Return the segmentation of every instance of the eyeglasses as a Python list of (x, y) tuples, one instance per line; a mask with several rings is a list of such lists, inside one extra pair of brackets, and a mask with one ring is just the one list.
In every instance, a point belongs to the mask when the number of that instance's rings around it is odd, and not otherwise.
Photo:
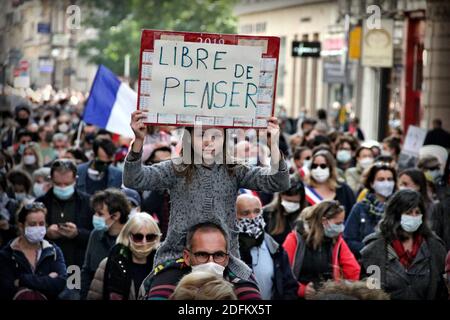
[(41, 202), (32, 202), (34, 203), (29, 203), (24, 205), (24, 208), (27, 210), (45, 209), (46, 209), (45, 205)]
[(314, 168), (321, 167), (319, 168), (324, 169), (328, 168), (328, 165), (327, 164), (312, 164), (311, 167), (311, 169), (316, 169)]
[(213, 253), (203, 252), (204, 251), (194, 252), (193, 254), (197, 261), (202, 264), (208, 262), (211, 256), (213, 257), (213, 261), (217, 263), (223, 263), (226, 259), (228, 256), (228, 254), (222, 251), (218, 251)]
[(139, 233), (135, 233), (137, 234), (131, 234), (132, 241), (138, 243), (143, 242), (144, 236), (147, 242), (152, 242), (156, 240), (157, 238), (161, 236), (161, 234), (154, 234), (154, 233), (143, 235), (145, 234)]
[(53, 168), (61, 167), (70, 168), (74, 167), (75, 165), (73, 161), (74, 160), (68, 159), (58, 159), (54, 161), (52, 165)]

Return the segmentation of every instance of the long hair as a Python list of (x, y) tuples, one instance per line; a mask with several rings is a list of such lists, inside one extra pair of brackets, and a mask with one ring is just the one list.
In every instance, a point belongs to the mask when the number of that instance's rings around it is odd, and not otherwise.
[(273, 217), (271, 217), (275, 222), (269, 231), (270, 234), (274, 235), (278, 235), (283, 233), (288, 222), (288, 218), (286, 212), (284, 208), (281, 204), (282, 199), (281, 198), (282, 195), (292, 196), (295, 195), (300, 195), (299, 205), (300, 205), (299, 209), (298, 214), (305, 208), (306, 204), (306, 199), (304, 185), (301, 181), (297, 179), (291, 178), (291, 188), (286, 191), (279, 193), (277, 197), (275, 197), (274, 201), (269, 205), (273, 210)]
[(393, 195), (388, 201), (385, 208), (385, 212), (384, 216), (380, 222), (379, 227), (382, 236), (389, 242), (396, 239), (403, 240), (407, 239), (408, 237), (407, 233), (401, 228), (401, 216), (410, 210), (418, 207), (422, 215), (422, 223), (418, 229), (413, 234), (419, 234), (427, 238), (432, 236), (432, 232), (426, 222), (428, 214), (420, 193), (412, 190), (400, 190)]
[(304, 217), (304, 222), (308, 223), (308, 230), (305, 230), (304, 234), (307, 244), (317, 250), (321, 245), (324, 238), (324, 228), (322, 222), (323, 218), (330, 219), (341, 213), (341, 212), (345, 212), (344, 206), (340, 205), (338, 201), (331, 200), (327, 200), (320, 203), (312, 207), (311, 211), (307, 212)]
[(421, 170), (410, 168), (411, 169), (406, 169), (402, 171), (399, 175), (399, 179), (402, 175), (407, 175), (418, 187), (419, 185), (419, 192), (422, 196), (424, 201), (426, 204), (431, 202), (428, 195), (427, 188), (427, 182), (426, 178), (424, 174)]
[[(327, 183), (330, 189), (334, 191), (336, 190), (337, 184), (336, 162), (335, 162), (334, 158), (330, 152), (325, 150), (321, 150), (313, 154), (312, 159), (312, 163), (314, 163), (315, 158), (319, 157), (320, 156), (324, 158), (327, 164), (330, 171), (330, 176), (328, 179)], [(310, 176), (308, 180), (308, 184), (313, 187), (317, 187), (318, 183), (316, 182), (312, 176)]]

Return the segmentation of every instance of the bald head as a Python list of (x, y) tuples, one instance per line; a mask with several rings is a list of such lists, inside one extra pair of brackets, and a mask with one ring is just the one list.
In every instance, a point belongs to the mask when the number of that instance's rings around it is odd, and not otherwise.
[(261, 214), (262, 205), (260, 200), (258, 197), (248, 194), (243, 194), (238, 196), (236, 202), (236, 206), (237, 218), (239, 219), (246, 218), (250, 218), (250, 219), (254, 218), (260, 214)]

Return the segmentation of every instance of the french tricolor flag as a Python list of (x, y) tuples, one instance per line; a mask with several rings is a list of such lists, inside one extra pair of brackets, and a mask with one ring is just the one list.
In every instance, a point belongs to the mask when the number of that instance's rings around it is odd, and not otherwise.
[(121, 82), (113, 72), (101, 64), (98, 69), (87, 100), (83, 116), (83, 121), (87, 123), (96, 125), (109, 131), (127, 137), (133, 138), (134, 134), (130, 126), (131, 117), (131, 113), (136, 110), (137, 98), (137, 94), (126, 84)]

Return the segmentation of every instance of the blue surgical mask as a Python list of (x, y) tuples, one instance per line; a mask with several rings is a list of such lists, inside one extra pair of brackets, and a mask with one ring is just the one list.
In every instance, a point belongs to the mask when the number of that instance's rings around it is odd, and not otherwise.
[(405, 231), (410, 233), (414, 232), (419, 228), (422, 223), (422, 215), (413, 216), (405, 214), (402, 214), (401, 219), (401, 226)]
[(74, 193), (75, 189), (75, 184), (65, 187), (54, 186), (53, 188), (53, 192), (56, 197), (62, 200), (66, 200), (70, 198)]
[(324, 233), (326, 237), (331, 238), (335, 238), (344, 231), (344, 224), (339, 224), (329, 223), (329, 225), (328, 226), (324, 226)]
[(26, 193), (15, 193), (15, 199), (20, 202), (26, 199), (27, 195)]
[(93, 226), (95, 230), (102, 230), (107, 228), (107, 227), (106, 223), (105, 218), (94, 215), (92, 221)]

